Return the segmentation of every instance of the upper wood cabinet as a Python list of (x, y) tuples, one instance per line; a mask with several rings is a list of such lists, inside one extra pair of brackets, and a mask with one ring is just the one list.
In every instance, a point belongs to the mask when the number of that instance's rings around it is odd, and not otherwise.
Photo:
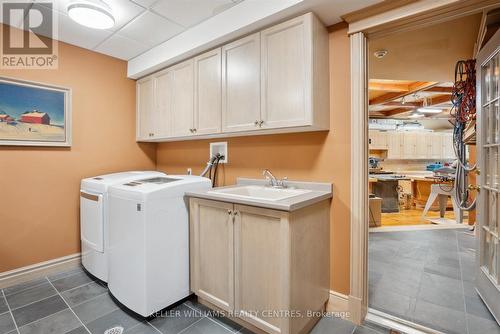
[(160, 138), (169, 136), (171, 132), (170, 126), (171, 122), (170, 118), (171, 114), (171, 108), (172, 98), (171, 85), (173, 73), (170, 71), (164, 71), (159, 73), (154, 77), (155, 83), (155, 103), (156, 109), (154, 123), (155, 121), (155, 130), (154, 137), (160, 137)]
[[(387, 159), (410, 159), (433, 160), (448, 160), (455, 159), (453, 144), (453, 137), (452, 133), (442, 132), (403, 132), (391, 131), (387, 133)], [(375, 138), (376, 136), (375, 131), (371, 130), (370, 133), (370, 139)], [(380, 149), (371, 145), (370, 144), (370, 149)]]
[(147, 77), (147, 78), (137, 81), (136, 88), (136, 97), (137, 101), (136, 112), (136, 137), (138, 141), (144, 141), (151, 140), (155, 132), (154, 109), (154, 77)]
[(195, 85), (194, 104), (194, 119), (193, 130), (196, 135), (213, 134), (221, 132), (221, 82), (222, 78), (221, 49), (219, 48), (200, 55), (194, 59), (194, 81)]
[[(149, 78), (155, 78), (160, 74), (154, 74), (137, 82), (138, 102), (137, 108), (138, 122), (144, 125), (137, 128), (137, 139), (141, 141), (168, 141), (229, 136), (325, 130), (329, 129), (329, 61), (328, 31), (312, 13), (309, 13), (245, 37), (161, 71), (169, 73), (161, 85), (152, 85), (153, 92), (146, 94), (140, 87)], [(155, 124), (153, 114), (157, 112), (156, 118), (161, 119), (160, 131), (146, 130), (148, 122)], [(146, 98), (156, 99), (156, 103), (148, 105)]]
[(375, 130), (370, 130), (369, 133), (369, 148), (375, 150), (384, 150), (388, 149), (388, 132)]
[(171, 121), (171, 137), (181, 137), (193, 134), (194, 106), (194, 74), (193, 59), (181, 63), (169, 69), (172, 74), (172, 80), (170, 81), (171, 99), (170, 119)]
[(223, 47), (222, 50), (222, 60), (223, 64), (222, 77), (222, 128), (223, 132), (229, 132), (253, 130), (258, 127), (261, 119), (260, 110), (260, 34), (256, 33), (236, 41)]
[[(314, 124), (315, 111), (320, 111), (329, 107), (323, 104), (328, 95), (328, 80), (326, 68), (328, 68), (328, 53), (323, 51), (328, 47), (325, 40), (321, 38), (314, 39), (314, 30), (321, 30), (321, 23), (312, 15), (304, 15), (267, 29), (261, 32), (261, 119), (263, 128), (277, 128), (310, 125)], [(323, 68), (323, 73), (315, 72), (315, 69)], [(322, 116), (327, 113), (317, 113), (317, 116)]]

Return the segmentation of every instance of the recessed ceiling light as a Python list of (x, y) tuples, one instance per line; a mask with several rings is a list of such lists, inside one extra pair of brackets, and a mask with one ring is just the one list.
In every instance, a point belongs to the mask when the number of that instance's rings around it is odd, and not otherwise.
[(107, 4), (99, 0), (80, 0), (78, 1), (72, 1), (67, 8), (68, 15), (76, 22), (84, 26), (96, 29), (108, 29), (114, 26), (115, 21), (110, 8)]
[(418, 111), (422, 113), (427, 113), (434, 114), (441, 113), (442, 111), (442, 109), (434, 108), (419, 108)]
[(384, 57), (388, 54), (388, 51), (384, 49), (380, 50), (378, 50), (374, 52), (374, 56), (379, 59), (383, 58)]

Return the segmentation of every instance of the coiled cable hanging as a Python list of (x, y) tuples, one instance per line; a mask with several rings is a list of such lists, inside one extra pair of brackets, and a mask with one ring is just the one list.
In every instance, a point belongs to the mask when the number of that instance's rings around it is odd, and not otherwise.
[(455, 67), (455, 82), (452, 91), (451, 101), (453, 106), (450, 112), (452, 119), (451, 123), (454, 127), (453, 134), (453, 146), (457, 161), (455, 180), (455, 189), (460, 209), (467, 211), (473, 210), (476, 205), (476, 198), (470, 203), (470, 194), (468, 188), (468, 174), (477, 168), (477, 163), (471, 167), (467, 161), (467, 155), (466, 146), (463, 137), (466, 125), (470, 122), (476, 120), (476, 76), (475, 65), (476, 61), (473, 59), (458, 62)]

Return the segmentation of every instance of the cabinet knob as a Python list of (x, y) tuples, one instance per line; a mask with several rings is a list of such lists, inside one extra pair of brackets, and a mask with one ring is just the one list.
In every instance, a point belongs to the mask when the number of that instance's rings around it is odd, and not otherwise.
[(234, 214), (233, 213), (233, 211), (229, 209), (228, 208), (227, 213), (230, 215)]
[(193, 132), (196, 133), (197, 129), (195, 128), (193, 128)]
[(259, 125), (261, 128), (264, 123), (264, 121), (262, 120), (259, 121)]
[(254, 123), (255, 126), (258, 126), (259, 125), (259, 121), (257, 119)]

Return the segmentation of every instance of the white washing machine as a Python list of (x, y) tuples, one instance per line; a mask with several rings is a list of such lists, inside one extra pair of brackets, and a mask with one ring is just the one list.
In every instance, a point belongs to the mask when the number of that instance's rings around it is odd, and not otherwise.
[(108, 189), (110, 185), (151, 177), (167, 176), (163, 173), (154, 171), (131, 171), (127, 172), (116, 173), (87, 178), (82, 180), (80, 190), (80, 224), (82, 263), (85, 268), (92, 274), (103, 281), (107, 282), (108, 274), (107, 256), (108, 236)]
[(109, 268), (109, 276), (108, 287), (113, 296), (131, 310), (143, 316), (148, 316), (190, 295), (189, 284), (189, 227), (188, 200), (185, 196), (185, 191), (203, 190), (211, 188), (211, 179), (198, 176), (185, 175), (177, 176), (170, 175), (165, 177), (156, 177), (112, 186), (109, 190), (110, 219)]

